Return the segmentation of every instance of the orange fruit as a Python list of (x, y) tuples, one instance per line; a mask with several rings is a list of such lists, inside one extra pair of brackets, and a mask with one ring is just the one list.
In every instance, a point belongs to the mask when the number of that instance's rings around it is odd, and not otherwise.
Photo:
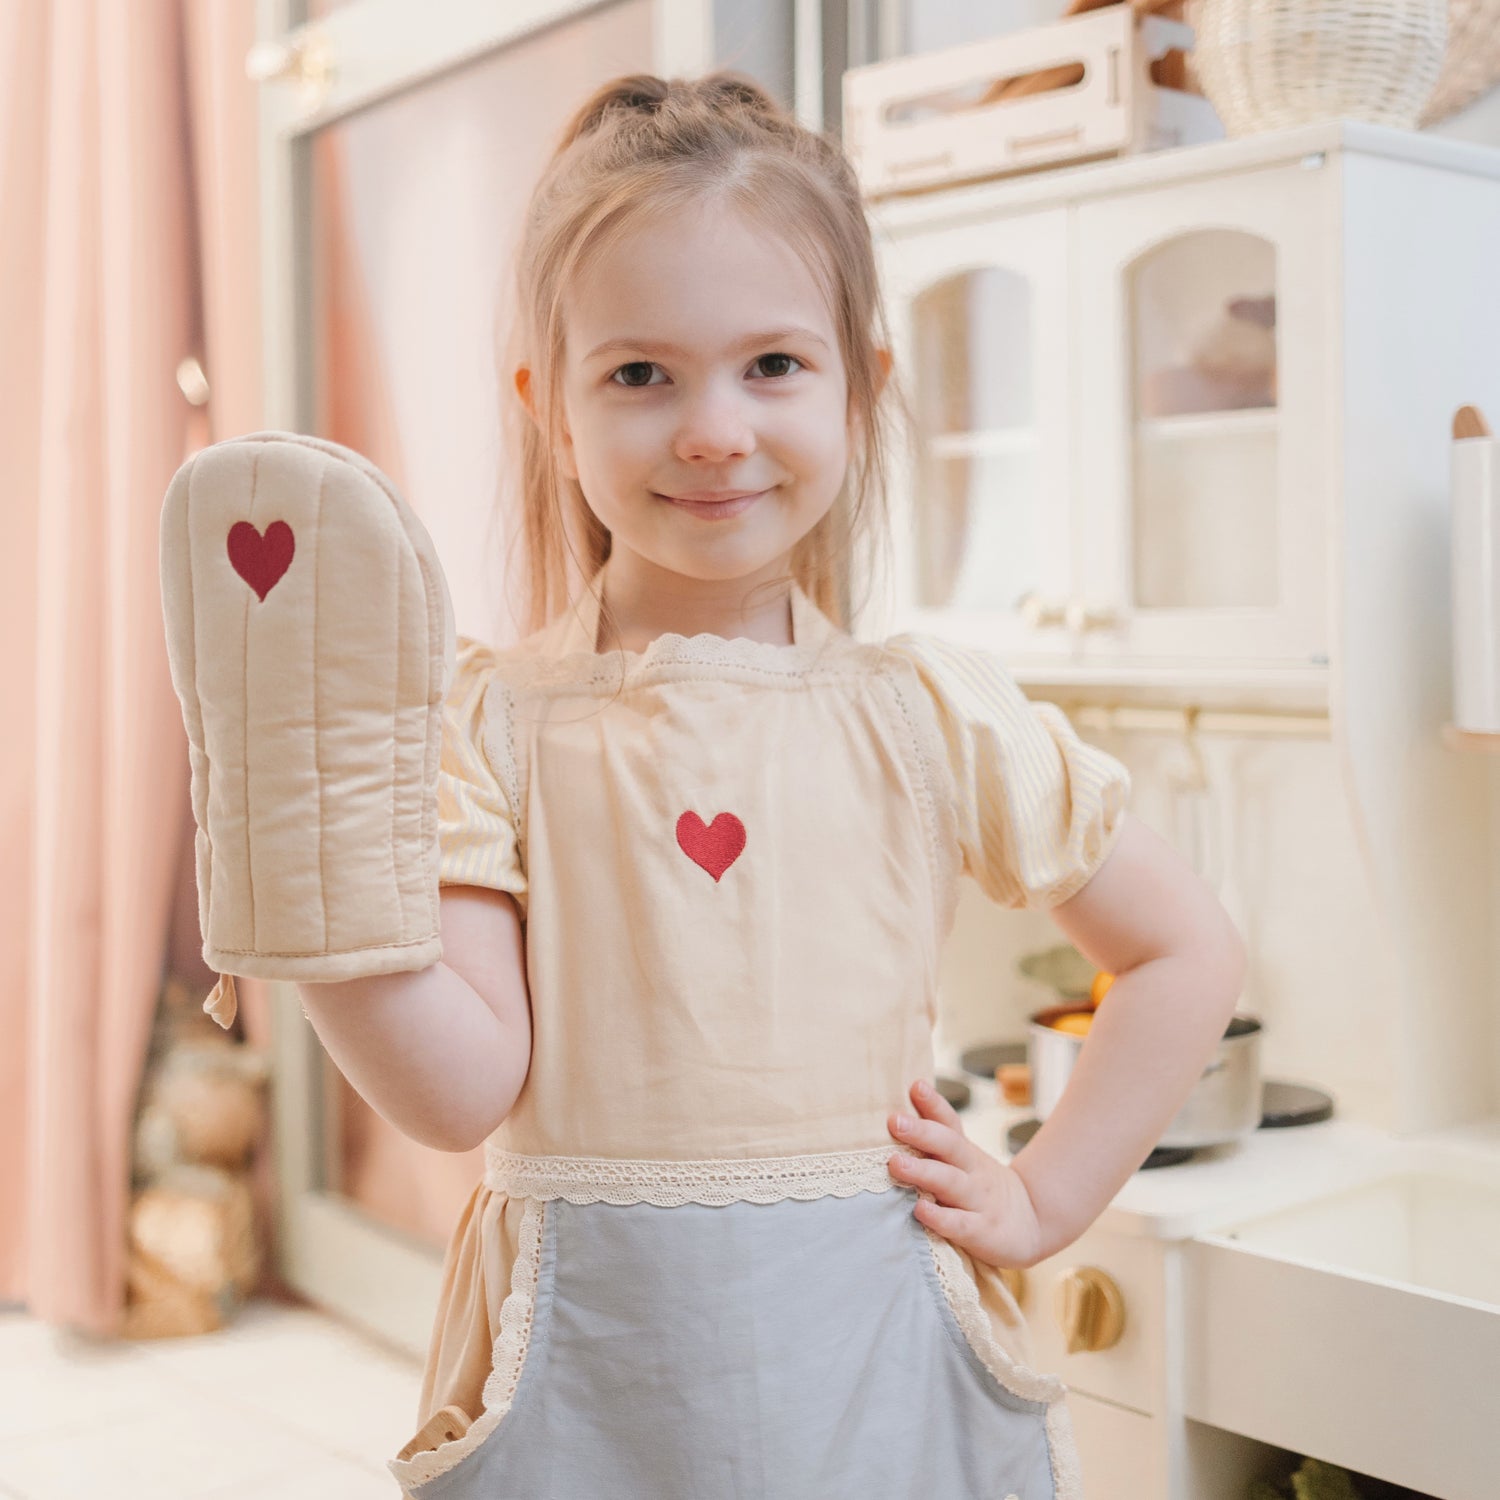
[(1053, 1028), (1072, 1035), (1087, 1036), (1093, 1021), (1093, 1013), (1075, 1012), (1062, 1015), (1051, 1023)]
[(1090, 998), (1092, 1004), (1097, 1006), (1114, 982), (1115, 975), (1107, 971), (1100, 970), (1095, 975), (1091, 985)]

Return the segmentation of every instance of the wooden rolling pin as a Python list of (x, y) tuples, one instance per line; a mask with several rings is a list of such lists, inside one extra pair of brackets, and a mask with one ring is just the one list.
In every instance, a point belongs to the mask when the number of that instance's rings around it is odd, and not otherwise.
[[(1058, 65), (1022, 76), (999, 81), (977, 102), (982, 105), (1073, 86), (1082, 81), (1085, 69), (1081, 62)], [(1182, 53), (1174, 51), (1152, 64), (1152, 78), (1159, 86), (1182, 90), (1188, 87), (1185, 60)], [(1174, 18), (1181, 18), (1184, 0), (1128, 0), (1137, 18), (1160, 12), (1171, 12)], [(1089, 12), (1123, 0), (1071, 0), (1062, 18)]]

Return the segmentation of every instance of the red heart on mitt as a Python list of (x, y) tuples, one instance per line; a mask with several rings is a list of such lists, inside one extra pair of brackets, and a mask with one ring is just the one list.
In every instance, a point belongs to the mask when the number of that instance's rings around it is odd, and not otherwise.
[(254, 589), (261, 602), (285, 573), (292, 560), (295, 546), (292, 528), (283, 521), (271, 522), (263, 536), (249, 521), (238, 521), (229, 531), (227, 545), (229, 559), (236, 572)]
[(747, 837), (744, 825), (735, 815), (726, 812), (718, 814), (707, 827), (694, 811), (683, 812), (677, 822), (676, 835), (680, 847), (697, 864), (710, 873), (716, 882), (744, 849)]

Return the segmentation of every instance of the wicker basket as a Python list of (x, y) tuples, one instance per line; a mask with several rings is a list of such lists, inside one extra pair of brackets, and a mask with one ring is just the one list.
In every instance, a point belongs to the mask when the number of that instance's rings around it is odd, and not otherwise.
[(1433, 90), (1443, 62), (1447, 33), (1447, 0), (1189, 0), (1189, 18), (1197, 37), (1192, 60), (1201, 83), (1230, 136), (1343, 117), (1414, 128)]

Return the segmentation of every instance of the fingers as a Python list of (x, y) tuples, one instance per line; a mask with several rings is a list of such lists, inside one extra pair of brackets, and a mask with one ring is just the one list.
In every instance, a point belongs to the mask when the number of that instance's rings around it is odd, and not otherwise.
[(959, 1168), (938, 1161), (898, 1154), (889, 1161), (888, 1168), (894, 1179), (931, 1193), (948, 1206), (970, 1208), (975, 1206), (972, 1200), (972, 1184), (968, 1173)]
[(919, 1083), (912, 1086), (911, 1095), (914, 1105), (922, 1113), (916, 1117), (894, 1113), (888, 1119), (888, 1128), (893, 1137), (916, 1149), (962, 1168), (970, 1167), (976, 1158), (975, 1150), (967, 1140), (956, 1112), (930, 1086)]
[(915, 1217), (926, 1226), (972, 1255), (981, 1241), (982, 1220), (979, 1214), (959, 1208), (946, 1206), (923, 1199), (918, 1201), (913, 1211)]
[(964, 1132), (962, 1120), (955, 1109), (931, 1084), (919, 1079), (911, 1088), (911, 1098), (918, 1109), (926, 1116), (949, 1126), (962, 1136)]

